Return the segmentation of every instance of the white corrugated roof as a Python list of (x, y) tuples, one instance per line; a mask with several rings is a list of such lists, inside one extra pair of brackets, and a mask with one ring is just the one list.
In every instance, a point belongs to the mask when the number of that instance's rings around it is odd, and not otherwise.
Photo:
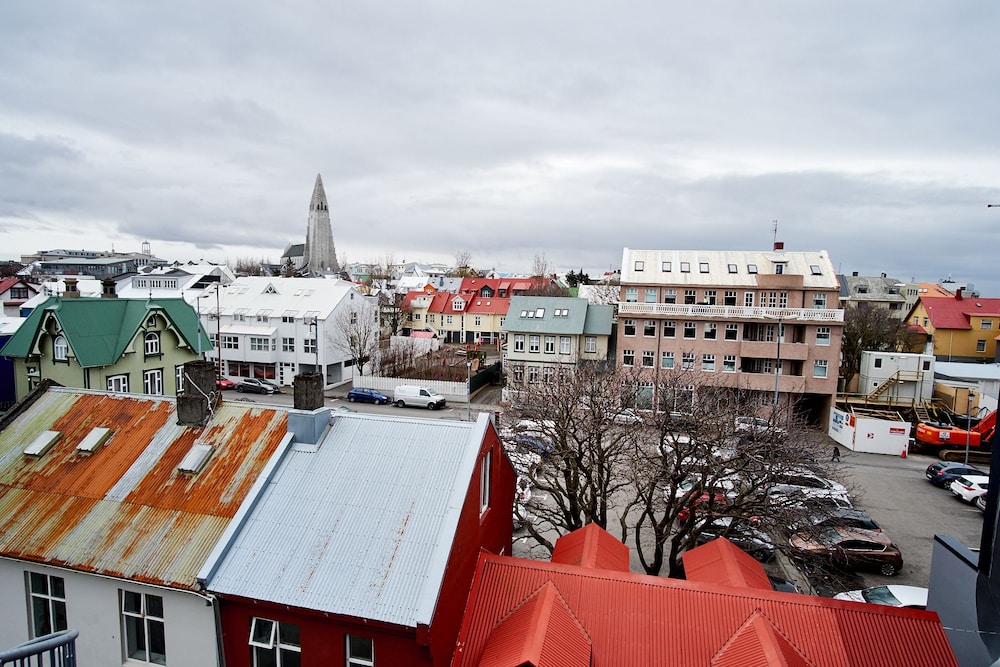
[[(833, 264), (826, 251), (799, 252), (795, 251), (741, 251), (651, 250), (631, 249), (626, 247), (623, 251), (621, 271), (621, 284), (710, 285), (744, 287), (756, 287), (758, 275), (775, 275), (777, 264), (783, 264), (783, 274), (802, 275), (804, 288), (837, 289), (838, 282)], [(682, 271), (682, 263), (687, 263), (689, 271)], [(707, 272), (703, 272), (702, 264), (707, 264)], [(735, 268), (735, 272), (730, 272), (730, 264)], [(665, 263), (669, 263), (669, 270), (665, 270)], [(813, 267), (817, 267), (819, 273), (813, 272)]]
[(488, 416), (475, 423), (435, 419), (398, 418), (358, 414), (338, 415), (318, 448), (294, 446), (287, 451), (228, 545), (217, 549), (218, 561), (206, 563), (207, 590), (307, 609), (393, 623), (409, 627), (431, 621), (463, 502), (473, 475)]
[[(278, 315), (287, 310), (295, 310), (299, 312), (316, 311), (320, 320), (326, 319), (343, 298), (351, 292), (357, 292), (354, 284), (346, 281), (317, 278), (247, 277), (241, 277), (221, 289), (220, 302), (223, 316), (232, 315), (236, 310), (247, 309), (247, 315), (252, 315), (263, 309), (271, 309), (273, 315)], [(203, 306), (203, 310), (216, 304), (214, 299), (209, 299)]]

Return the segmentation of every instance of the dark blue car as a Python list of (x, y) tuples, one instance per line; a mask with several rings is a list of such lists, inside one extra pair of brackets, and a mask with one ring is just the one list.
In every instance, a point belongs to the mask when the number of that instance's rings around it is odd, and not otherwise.
[(989, 473), (973, 466), (958, 462), (949, 462), (941, 461), (929, 465), (925, 474), (929, 481), (933, 484), (940, 487), (947, 487), (953, 481), (961, 476), (968, 475), (981, 475), (988, 476)]
[(347, 395), (347, 400), (351, 402), (363, 402), (386, 405), (391, 401), (390, 397), (376, 390), (368, 388), (358, 387), (350, 390)]

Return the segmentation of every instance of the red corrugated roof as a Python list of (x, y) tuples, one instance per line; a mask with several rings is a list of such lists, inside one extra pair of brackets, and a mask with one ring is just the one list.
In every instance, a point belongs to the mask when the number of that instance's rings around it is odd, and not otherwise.
[(974, 316), (993, 317), (1000, 316), (1000, 298), (979, 298), (966, 296), (960, 299), (953, 297), (921, 297), (921, 301), (931, 323), (935, 329), (947, 329), (966, 330), (971, 328), (970, 317)]
[(781, 633), (770, 620), (760, 612), (755, 612), (730, 640), (711, 660), (710, 667), (813, 667), (815, 663), (807, 659), (797, 650), (788, 637)]
[(732, 586), (739, 586), (764, 590), (774, 590), (765, 572), (758, 562), (727, 539), (715, 539), (696, 549), (686, 551), (682, 556), (686, 578), (690, 581), (699, 581)]
[[(478, 666), (496, 624), (548, 582), (556, 589), (591, 640), (592, 667), (621, 666), (692, 666), (712, 664), (713, 657), (727, 660), (743, 651), (777, 651), (789, 665), (808, 664), (825, 666), (898, 665), (937, 667), (958, 666), (936, 613), (700, 582), (686, 581), (485, 554), (480, 557), (452, 667)], [(763, 637), (769, 632), (755, 616), (764, 618), (774, 627), (770, 637)], [(795, 651), (805, 662), (795, 662)]]
[(557, 539), (550, 562), (629, 572), (629, 550), (626, 545), (606, 531), (592, 523)]

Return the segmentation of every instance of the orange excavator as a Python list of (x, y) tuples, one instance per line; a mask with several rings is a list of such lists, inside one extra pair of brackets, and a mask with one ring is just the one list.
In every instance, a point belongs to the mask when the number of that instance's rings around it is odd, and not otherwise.
[[(925, 449), (936, 450), (941, 460), (963, 460), (967, 447), (982, 453), (988, 451), (996, 427), (997, 411), (993, 411), (969, 429), (963, 429), (951, 424), (935, 422), (922, 422), (917, 425), (916, 432), (916, 441)], [(981, 453), (977, 459), (983, 458)]]

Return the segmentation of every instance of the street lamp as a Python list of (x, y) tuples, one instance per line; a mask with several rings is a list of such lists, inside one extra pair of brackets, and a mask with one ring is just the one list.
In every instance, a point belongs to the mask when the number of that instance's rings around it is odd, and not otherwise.
[(775, 377), (772, 407), (772, 422), (776, 419), (779, 396), (779, 384), (781, 365), (781, 343), (783, 335), (783, 321), (799, 319), (797, 315), (791, 314), (783, 311), (776, 315), (763, 314), (766, 319), (777, 319), (777, 329), (776, 333), (777, 339), (775, 369), (774, 373)]
[(467, 421), (471, 421), (471, 373), (472, 359), (467, 357)]

